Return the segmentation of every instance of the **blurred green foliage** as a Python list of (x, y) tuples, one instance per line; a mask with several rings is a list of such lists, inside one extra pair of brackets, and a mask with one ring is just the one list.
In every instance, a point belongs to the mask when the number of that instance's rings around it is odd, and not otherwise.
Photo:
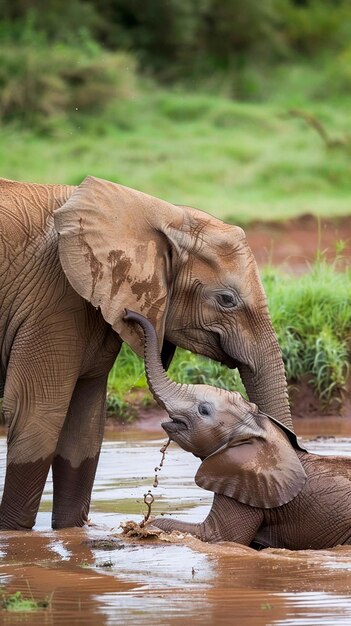
[[(82, 36), (89, 38), (111, 50), (126, 50), (135, 54), (142, 69), (164, 80), (180, 79), (197, 75), (206, 77), (213, 72), (228, 71), (236, 82), (243, 71), (257, 63), (268, 70), (273, 65), (299, 58), (311, 62), (332, 55), (341, 57), (350, 49), (351, 27), (351, 4), (349, 0), (146, 0), (73, 0), (63, 3), (58, 0), (0, 0), (0, 33), (17, 42), (41, 37), (49, 44), (61, 42), (75, 46)], [(244, 89), (243, 97), (256, 94), (246, 94)]]
[(318, 54), (327, 48), (341, 50), (350, 38), (350, 19), (351, 9), (349, 0), (237, 0), (142, 0), (70, 0), (69, 4), (57, 0), (0, 0), (0, 12), (3, 22), (19, 33), (30, 20), (34, 30), (43, 33), (49, 40), (74, 41), (78, 31), (84, 29), (102, 43), (113, 49), (129, 48), (141, 53), (148, 59), (150, 65), (178, 59), (185, 54), (182, 48), (191, 53), (213, 55), (220, 61), (229, 63), (232, 55), (239, 52), (249, 55), (255, 53), (278, 56), (284, 54)]
[(62, 115), (70, 115), (78, 109), (91, 115), (103, 112), (121, 99), (130, 100), (135, 97), (137, 89), (144, 91), (146, 78), (192, 90), (219, 94), (236, 100), (255, 101), (279, 100), (280, 94), (288, 88), (291, 94), (302, 89), (306, 98), (317, 100), (349, 95), (351, 87), (351, 0), (208, 0), (74, 0), (64, 3), (59, 0), (0, 0), (0, 121), (7, 122), (15, 120), (32, 127)]

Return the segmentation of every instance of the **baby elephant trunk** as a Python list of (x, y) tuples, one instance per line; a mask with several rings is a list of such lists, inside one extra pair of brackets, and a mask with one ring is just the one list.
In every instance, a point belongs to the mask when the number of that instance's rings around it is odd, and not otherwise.
[(142, 328), (144, 332), (144, 350), (145, 366), (147, 381), (154, 398), (160, 406), (167, 410), (181, 390), (181, 386), (168, 378), (163, 367), (159, 350), (157, 336), (154, 328), (151, 322), (142, 315), (136, 312), (125, 309), (124, 321), (130, 321), (138, 323)]

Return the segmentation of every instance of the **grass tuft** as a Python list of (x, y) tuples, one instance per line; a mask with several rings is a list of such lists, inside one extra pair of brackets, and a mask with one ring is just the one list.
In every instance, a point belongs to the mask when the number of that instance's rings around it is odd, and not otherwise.
[(2, 605), (2, 609), (11, 612), (31, 612), (46, 609), (50, 606), (51, 602), (50, 599), (36, 600), (33, 598), (24, 598), (21, 592), (19, 591), (9, 595), (3, 595), (1, 603)]

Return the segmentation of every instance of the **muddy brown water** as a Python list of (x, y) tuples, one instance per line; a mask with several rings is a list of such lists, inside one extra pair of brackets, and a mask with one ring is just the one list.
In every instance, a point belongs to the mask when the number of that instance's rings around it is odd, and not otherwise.
[[(166, 440), (161, 431), (152, 432), (131, 430), (108, 432), (103, 447), (92, 500), (91, 518), (95, 525), (89, 528), (58, 531), (50, 530), (50, 511), (53, 485), (48, 479), (35, 532), (0, 532), (0, 577), (1, 593), (7, 595), (20, 590), (25, 597), (50, 598), (49, 608), (31, 613), (12, 613), (0, 610), (0, 624), (72, 625), (159, 624), (219, 624), (295, 626), (351, 625), (351, 547), (339, 547), (326, 551), (310, 551), (264, 550), (258, 553), (249, 548), (227, 543), (209, 545), (188, 537), (178, 537), (173, 544), (156, 540), (126, 540), (121, 537), (119, 524), (126, 519), (141, 520), (144, 511), (143, 494), (151, 488), (156, 497), (153, 513), (167, 512), (191, 521), (202, 520), (209, 509), (212, 495), (195, 486), (193, 479), (199, 461), (172, 444), (167, 452), (165, 464), (159, 477), (159, 488), (152, 489), (154, 469), (160, 460), (159, 448)], [(297, 420), (296, 427), (309, 449), (318, 453), (351, 455), (351, 420), (344, 419)], [(2, 477), (4, 473), (6, 445), (2, 436), (0, 446)]]

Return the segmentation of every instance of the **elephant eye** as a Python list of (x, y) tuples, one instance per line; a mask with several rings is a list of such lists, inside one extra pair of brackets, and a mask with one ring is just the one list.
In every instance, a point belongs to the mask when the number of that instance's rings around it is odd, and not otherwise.
[(234, 308), (237, 304), (233, 294), (229, 292), (224, 292), (217, 294), (217, 299), (219, 303), (222, 307), (229, 308)]
[(207, 403), (200, 403), (198, 407), (198, 411), (201, 416), (210, 416), (212, 412), (211, 409), (211, 405)]

